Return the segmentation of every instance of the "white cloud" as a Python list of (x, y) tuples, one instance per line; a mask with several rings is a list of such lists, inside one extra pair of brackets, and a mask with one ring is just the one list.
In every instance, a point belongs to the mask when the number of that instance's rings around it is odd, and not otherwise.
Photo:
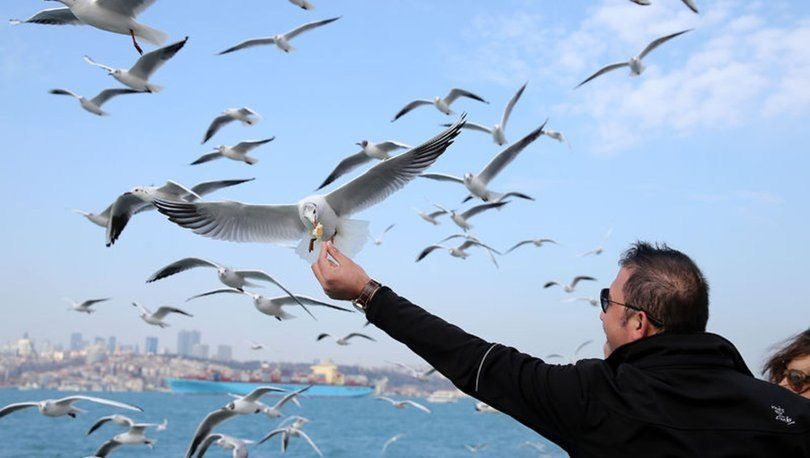
[[(566, 27), (557, 24), (550, 12), (542, 15), (517, 12), (509, 15), (480, 17), (474, 20), (468, 38), (480, 36), (485, 42), (465, 45), (468, 50), (452, 59), (461, 79), (477, 78), (505, 86), (527, 79), (539, 78), (547, 91), (554, 90), (559, 94), (558, 113), (593, 120), (591, 143), (596, 151), (613, 151), (628, 148), (648, 137), (673, 129), (680, 134), (688, 134), (701, 129), (729, 128), (752, 122), (757, 116), (802, 115), (810, 108), (810, 19), (780, 15), (778, 20), (769, 16), (771, 4), (755, 4), (726, 1), (706, 5), (699, 17), (677, 2), (656, 2), (653, 6), (636, 8), (630, 2), (606, 0), (587, 11), (585, 18)], [(648, 67), (641, 77), (629, 78), (622, 69), (606, 75), (573, 92), (569, 89), (604, 64), (627, 59), (641, 50), (653, 38), (694, 26), (695, 31), (671, 41), (650, 54), (645, 62)]]

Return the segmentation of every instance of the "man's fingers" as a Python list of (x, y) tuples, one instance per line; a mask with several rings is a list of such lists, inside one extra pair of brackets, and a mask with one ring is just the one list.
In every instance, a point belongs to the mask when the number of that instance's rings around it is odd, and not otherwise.
[(340, 263), (342, 263), (346, 261), (350, 261), (350, 259), (344, 255), (336, 248), (332, 242), (327, 242), (323, 244), (326, 248), (329, 255), (330, 255)]
[(321, 271), (320, 268), (319, 264), (320, 260), (312, 264), (311, 268), (316, 278), (323, 288), (324, 286), (325, 288), (325, 280)]

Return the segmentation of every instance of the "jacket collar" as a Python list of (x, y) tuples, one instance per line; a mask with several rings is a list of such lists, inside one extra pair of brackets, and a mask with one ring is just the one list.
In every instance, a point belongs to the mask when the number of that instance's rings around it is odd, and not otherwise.
[(708, 333), (701, 333), (681, 334), (664, 332), (623, 345), (614, 351), (606, 361), (615, 371), (620, 364), (629, 364), (642, 368), (683, 365), (716, 366), (724, 366), (749, 376), (753, 376), (739, 353), (732, 343), (719, 335)]

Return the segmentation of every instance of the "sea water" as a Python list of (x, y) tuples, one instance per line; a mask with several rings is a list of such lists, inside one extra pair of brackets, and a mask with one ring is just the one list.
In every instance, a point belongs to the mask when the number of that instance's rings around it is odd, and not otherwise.
[[(410, 407), (398, 410), (386, 402), (367, 397), (350, 399), (301, 397), (301, 408), (289, 402), (283, 409), (284, 415), (301, 415), (312, 421), (302, 428), (327, 457), (365, 457), (380, 456), (383, 445), (390, 437), (403, 432), (405, 436), (388, 447), (385, 457), (454, 457), (473, 456), (464, 445), (489, 444), (476, 456), (507, 457), (567, 456), (560, 449), (506, 415), (498, 413), (479, 413), (474, 410), (475, 401), (468, 398), (459, 399), (456, 403), (432, 404), (418, 398), (410, 398), (432, 409), (431, 415)], [(0, 419), (0, 457), (79, 457), (92, 456), (99, 446), (114, 435), (125, 431), (122, 427), (108, 423), (89, 436), (85, 433), (98, 418), (115, 413), (127, 415), (137, 422), (160, 423), (164, 418), (168, 420), (168, 429), (161, 432), (149, 428), (147, 436), (158, 440), (153, 450), (144, 445), (124, 445), (110, 453), (110, 457), (182, 457), (199, 423), (207, 413), (225, 405), (231, 399), (226, 395), (184, 395), (154, 392), (138, 393), (75, 393), (104, 397), (137, 405), (145, 410), (141, 413), (113, 408), (88, 402), (78, 402), (75, 406), (87, 410), (74, 419), (66, 416), (53, 418), (43, 416), (34, 408), (15, 412)], [(272, 419), (262, 414), (235, 417), (221, 424), (213, 431), (256, 441), (277, 426), (281, 419)], [(291, 438), (286, 455), (281, 455), (279, 435), (260, 445), (249, 445), (250, 457), (289, 456), (293, 457), (318, 456), (302, 438)], [(74, 393), (49, 391), (2, 389), (0, 393), (0, 407), (15, 402), (60, 398)], [(230, 452), (212, 445), (205, 457), (231, 457)], [(526, 441), (540, 442), (546, 445), (545, 453), (521, 445)], [(279, 398), (265, 397), (264, 402), (272, 405)]]

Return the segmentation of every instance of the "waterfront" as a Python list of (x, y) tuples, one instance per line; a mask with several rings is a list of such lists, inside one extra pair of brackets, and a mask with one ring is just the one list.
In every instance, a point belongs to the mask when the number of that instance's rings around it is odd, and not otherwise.
[[(399, 410), (370, 397), (353, 399), (303, 397), (301, 409), (291, 404), (283, 412), (288, 415), (301, 415), (313, 421), (304, 428), (326, 456), (351, 457), (378, 456), (385, 441), (395, 434), (406, 433), (404, 437), (389, 447), (386, 456), (397, 457), (440, 456), (472, 456), (463, 445), (487, 443), (488, 447), (480, 452), (479, 456), (503, 456), (530, 457), (539, 455), (537, 450), (519, 446), (527, 440), (546, 443), (549, 456), (566, 456), (559, 449), (504, 414), (475, 413), (474, 400), (467, 398), (449, 404), (428, 404), (422, 399), (414, 399), (426, 404), (433, 412), (429, 415), (413, 409)], [(48, 418), (31, 409), (14, 413), (0, 420), (0, 440), (5, 445), (0, 451), (0, 457), (80, 457), (92, 455), (99, 445), (122, 430), (115, 425), (105, 425), (89, 437), (85, 433), (98, 417), (115, 413), (130, 413), (88, 403), (76, 404), (87, 411), (74, 419), (68, 417)], [(122, 446), (110, 456), (133, 457), (176, 457), (182, 455), (199, 421), (209, 412), (225, 404), (230, 398), (225, 395), (181, 395), (166, 393), (102, 393), (112, 399), (133, 403), (143, 408), (143, 413), (132, 415), (137, 421), (157, 422), (168, 419), (168, 430), (161, 432), (149, 431), (148, 436), (159, 440), (153, 450), (143, 446)], [(257, 441), (280, 422), (259, 414), (231, 419), (216, 431)], [(0, 404), (62, 397), (71, 394), (57, 391), (0, 389)], [(263, 444), (250, 446), (250, 457), (281, 456), (279, 438), (274, 438)], [(305, 443), (292, 439), (286, 456), (317, 456)], [(222, 457), (231, 456), (219, 448), (212, 448), (205, 456)]]

